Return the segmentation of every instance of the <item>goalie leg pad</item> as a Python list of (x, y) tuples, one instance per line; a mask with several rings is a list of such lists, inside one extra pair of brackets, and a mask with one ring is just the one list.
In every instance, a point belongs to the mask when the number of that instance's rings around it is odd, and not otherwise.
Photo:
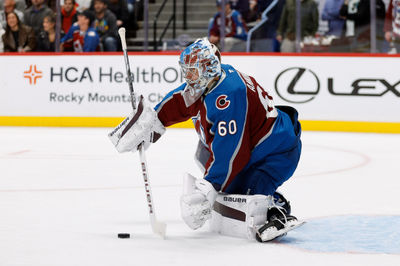
[(271, 198), (264, 195), (249, 195), (227, 194), (218, 194), (218, 195), (213, 206), (210, 224), (211, 231), (221, 234), (235, 237), (251, 239), (251, 240), (255, 239), (256, 229), (265, 224), (268, 208), (270, 205)]

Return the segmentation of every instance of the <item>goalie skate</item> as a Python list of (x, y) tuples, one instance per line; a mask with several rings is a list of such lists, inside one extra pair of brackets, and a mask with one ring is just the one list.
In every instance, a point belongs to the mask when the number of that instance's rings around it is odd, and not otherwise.
[(298, 221), (296, 217), (289, 215), (285, 217), (281, 216), (274, 216), (270, 219), (271, 220), (259, 228), (256, 232), (256, 237), (257, 241), (262, 242), (267, 242), (284, 236), (290, 231), (305, 224), (305, 221)]

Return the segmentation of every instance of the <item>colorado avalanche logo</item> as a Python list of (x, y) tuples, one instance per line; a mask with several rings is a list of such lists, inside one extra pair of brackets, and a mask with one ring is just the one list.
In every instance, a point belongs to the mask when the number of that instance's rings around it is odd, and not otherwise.
[(230, 104), (230, 101), (228, 100), (227, 99), (228, 96), (226, 95), (220, 95), (216, 100), (216, 106), (219, 110), (223, 110), (227, 108)]

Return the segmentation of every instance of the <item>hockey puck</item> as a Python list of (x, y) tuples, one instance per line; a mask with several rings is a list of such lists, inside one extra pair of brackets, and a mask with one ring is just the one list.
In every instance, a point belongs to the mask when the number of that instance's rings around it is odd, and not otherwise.
[(118, 238), (130, 238), (130, 234), (128, 233), (118, 233)]

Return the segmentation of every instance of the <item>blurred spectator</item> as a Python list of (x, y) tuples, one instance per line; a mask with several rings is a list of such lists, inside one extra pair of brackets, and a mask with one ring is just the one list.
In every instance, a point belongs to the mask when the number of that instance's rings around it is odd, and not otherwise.
[(5, 28), (6, 28), (7, 23), (6, 18), (6, 14), (11, 12), (15, 12), (19, 18), (22, 23), (24, 22), (23, 16), (23, 12), (17, 9), (16, 8), (16, 4), (15, 0), (4, 0), (3, 8), (4, 9), (0, 11), (0, 22), (4, 29)]
[(139, 0), (138, 1), (134, 0), (127, 0), (128, 14), (127, 31), (127, 36), (132, 37), (136, 37), (136, 31), (138, 28), (137, 20), (138, 14), (138, 9), (139, 11), (138, 4), (136, 3), (141, 3), (141, 1)]
[(53, 12), (44, 2), (46, 1), (44, 0), (32, 0), (32, 6), (25, 10), (24, 15), (24, 20), (25, 24), (33, 28), (33, 31), (34, 29), (36, 35), (39, 33), (42, 28), (43, 30), (43, 21), (44, 17), (52, 14)]
[[(279, 26), (277, 32), (277, 39), (281, 44), (281, 52), (296, 52), (296, 41), (295, 43), (296, 35), (296, 4), (295, 0), (286, 0), (285, 6), (284, 6), (280, 20)], [(314, 37), (316, 32), (318, 28), (319, 22), (318, 7), (314, 0), (301, 0), (301, 38), (310, 37)]]
[(385, 40), (385, 34), (384, 29), (386, 10), (386, 5), (384, 1), (382, 0), (376, 0), (376, 34), (377, 52), (382, 52), (385, 50), (384, 46), (386, 45), (387, 47), (387, 44)]
[(64, 33), (67, 33), (72, 25), (77, 21), (77, 6), (75, 0), (64, 0), (64, 4), (61, 9), (61, 24), (62, 24), (61, 28)]
[[(128, 8), (128, 4), (127, 0), (106, 0), (105, 3), (107, 5), (107, 9), (113, 13), (116, 17), (117, 21), (117, 26), (120, 27), (122, 26), (127, 27), (130, 12)], [(94, 4), (95, 0), (91, 0), (91, 5), (90, 9), (94, 10)], [(134, 6), (132, 4), (131, 7), (133, 11)]]
[(56, 20), (56, 16), (57, 15), (53, 14), (52, 15), (46, 16), (43, 21), (43, 29), (39, 34), (37, 38), (37, 51), (46, 52), (54, 52), (55, 50), (55, 39), (56, 35), (55, 28)]
[(32, 1), (30, 0), (25, 0), (26, 8), (24, 9), (26, 9), (32, 6)]
[(78, 3), (77, 10), (79, 12), (81, 12), (85, 10), (90, 9), (91, 5), (91, 1), (93, 0), (76, 0), (77, 5)]
[(342, 35), (344, 28), (345, 19), (344, 18), (340, 16), (340, 11), (341, 7), (343, 4), (344, 0), (326, 0), (323, 8), (322, 15), (322, 20), (324, 20), (328, 22), (328, 30), (325, 35), (332, 35), (338, 38), (340, 38)]
[[(57, 12), (56, 1), (60, 1), (60, 0), (46, 0), (45, 2), (50, 9), (55, 13)], [(61, 3), (60, 4), (61, 6)], [(62, 0), (61, 1), (62, 2)]]
[[(224, 47), (224, 51), (243, 51), (245, 48), (245, 42), (247, 39), (247, 27), (245, 23), (242, 19), (241, 14), (237, 11), (232, 9), (230, 4), (228, 0), (225, 0), (225, 30)], [(223, 8), (221, 6), (221, 0), (217, 0), (217, 6), (218, 12), (214, 16), (212, 20), (209, 32), (209, 41), (214, 44), (220, 46), (220, 36), (221, 16), (221, 12), (223, 12)]]
[[(280, 52), (280, 43), (276, 39), (276, 33), (283, 8), (285, 4), (285, 0), (258, 0), (257, 4), (259, 10), (262, 10), (261, 15), (265, 12), (265, 17), (260, 16), (261, 20), (256, 24), (256, 28), (253, 28), (252, 34), (248, 36), (249, 45), (249, 51), (256, 52)], [(268, 8), (268, 12), (264, 11)]]
[(61, 40), (60, 51), (64, 51), (64, 44), (68, 42), (72, 43), (75, 52), (93, 52), (98, 50), (99, 42), (99, 37), (95, 29), (91, 26), (94, 20), (94, 15), (92, 11), (88, 10), (84, 10), (82, 13), (78, 13), (78, 17), (77, 24), (72, 26), (68, 32)]
[[(276, 52), (280, 52), (280, 42), (276, 39), (277, 35), (277, 29), (278, 29), (281, 16), (286, 0), (278, 0), (274, 5), (274, 0), (258, 0), (258, 7), (262, 14), (266, 8), (271, 7), (266, 15), (267, 16), (267, 20), (263, 28), (263, 32), (261, 36), (266, 36), (267, 38), (272, 40), (271, 51)], [(267, 47), (263, 49), (270, 49)], [(254, 37), (255, 36), (253, 32)], [(269, 51), (271, 50), (266, 50)]]
[(108, 9), (113, 12), (117, 19), (117, 26), (119, 27), (124, 26), (122, 27), (127, 27), (129, 16), (127, 1), (125, 0), (107, 0), (109, 1), (108, 5)]
[[(258, 11), (261, 15), (267, 7), (273, 2), (275, 1), (273, 0), (257, 0), (257, 5)], [(281, 2), (283, 1), (279, 0), (278, 1), (278, 5), (282, 4)]]
[(6, 15), (7, 22), (7, 26), (4, 34), (2, 37), (4, 48), (4, 52), (26, 52), (33, 51), (36, 47), (36, 41), (34, 32), (32, 28), (20, 22), (19, 18), (15, 12), (11, 12)]
[(265, 2), (267, 1), (272, 2), (271, 0), (229, 0), (231, 3), (231, 8), (237, 11), (241, 14), (243, 19), (246, 23), (248, 26), (250, 22), (254, 22), (260, 19), (262, 11), (266, 8)]
[(22, 11), (22, 12), (26, 10), (27, 8), (27, 0), (16, 0), (16, 9)]
[(261, 14), (261, 13), (258, 6), (258, 0), (250, 0), (249, 3), (249, 12), (245, 20), (247, 22), (253, 22), (259, 19)]
[[(26, 0), (15, 0), (16, 5), (15, 8), (16, 9), (22, 12), (27, 8), (26, 4)], [(0, 0), (0, 10), (2, 10), (4, 5), (5, 0)]]
[(26, 5), (27, 0), (16, 0), (16, 9), (21, 11), (23, 12), (26, 8), (27, 10), (27, 3)]
[(2, 25), (0, 23), (0, 53), (4, 52), (3, 38), (2, 37), (5, 32), (5, 31)]
[(128, 0), (127, 2), (128, 12), (130, 15), (134, 14), (135, 10), (135, 4), (136, 0)]
[(385, 18), (384, 28), (385, 36), (385, 40), (390, 43), (392, 49), (391, 49), (390, 53), (400, 53), (400, 0), (391, 0), (388, 7)]
[(247, 20), (250, 10), (250, 0), (227, 0), (224, 2), (230, 2), (231, 4), (231, 8), (237, 11), (241, 14), (244, 21), (247, 22), (249, 21)]
[[(340, 15), (346, 19), (346, 28), (345, 37), (347, 38), (349, 50), (347, 51), (354, 52), (370, 52), (371, 35), (370, 34), (371, 27), (370, 26), (371, 22), (370, 13), (370, 0), (344, 0), (343, 4), (340, 11)], [(382, 21), (385, 17), (385, 6), (382, 0), (376, 0), (376, 7), (377, 35), (383, 35), (383, 24), (381, 27)]]
[(117, 36), (117, 21), (116, 17), (107, 7), (107, 0), (94, 0), (94, 6), (95, 14), (94, 27), (97, 31), (100, 37), (100, 41), (102, 45), (103, 51), (117, 51), (118, 47)]

